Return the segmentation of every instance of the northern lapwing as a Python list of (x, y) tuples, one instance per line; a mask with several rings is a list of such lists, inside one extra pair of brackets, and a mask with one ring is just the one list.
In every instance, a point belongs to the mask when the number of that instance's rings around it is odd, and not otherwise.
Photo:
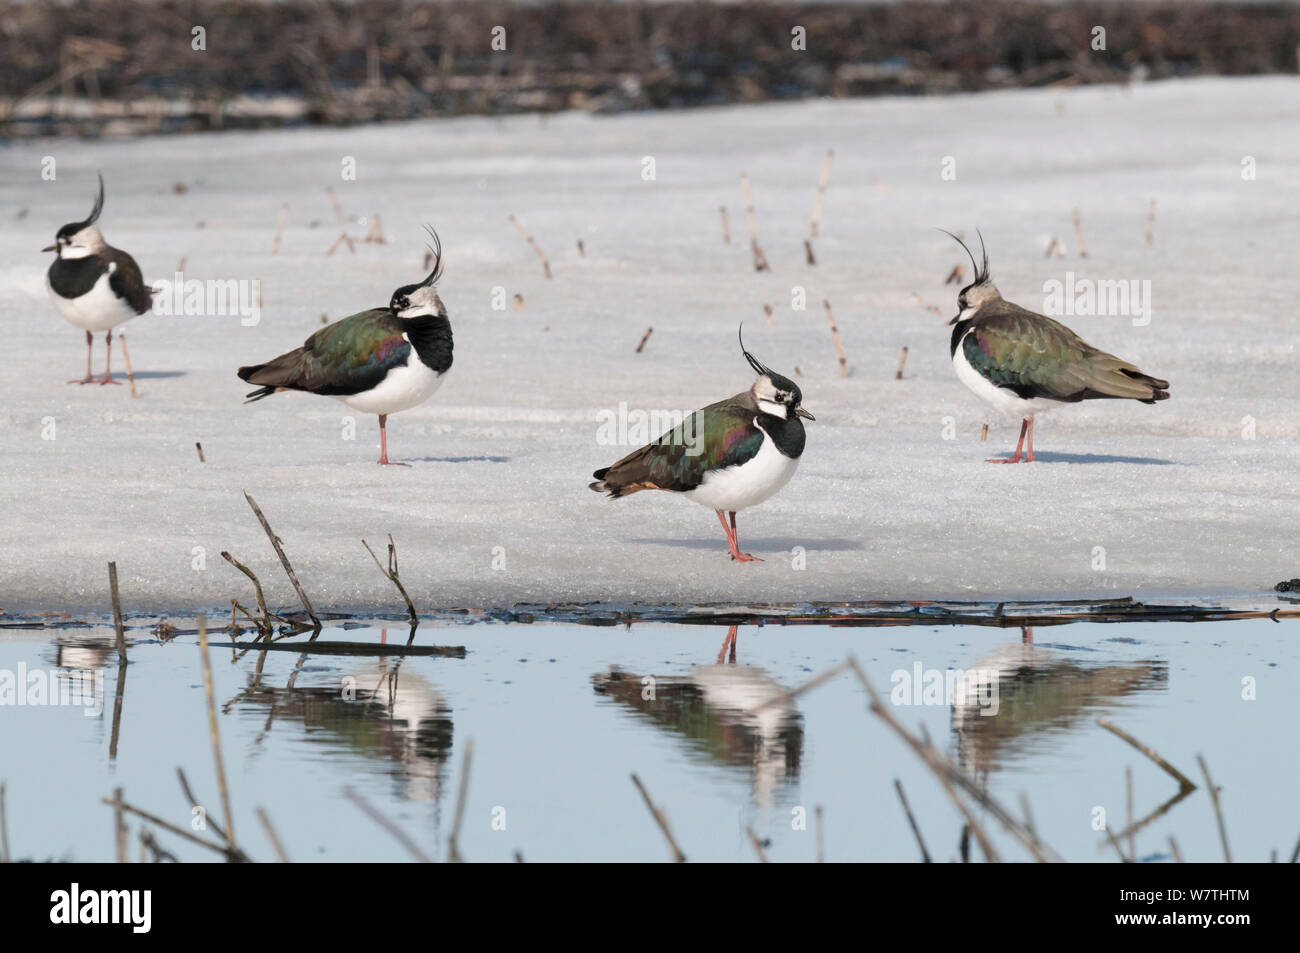
[(694, 412), (679, 426), (606, 468), (595, 471), (591, 489), (617, 499), (642, 490), (664, 490), (714, 509), (726, 533), (731, 559), (743, 562), (760, 560), (739, 550), (735, 519), (737, 511), (759, 504), (784, 487), (793, 476), (805, 447), (805, 433), (801, 418), (813, 420), (813, 415), (803, 408), (800, 388), (792, 381), (760, 363), (745, 347), (741, 338), (742, 353), (758, 376), (750, 389)]
[[(103, 179), (100, 174), (98, 194), (89, 217), (83, 221), (67, 224), (58, 230), (55, 243), (42, 251), (57, 253), (47, 273), (47, 289), (56, 308), (67, 321), (85, 331), (87, 350), (86, 377), (67, 381), (73, 383), (120, 384), (111, 378), (111, 346), (113, 330), (129, 320), (151, 309), (152, 289), (145, 283), (138, 265), (130, 255), (107, 244), (96, 224), (102, 212), (105, 198)], [(103, 378), (94, 378), (92, 372), (93, 332), (106, 331), (106, 365)]]
[(388, 459), (386, 448), (386, 417), (424, 403), (439, 387), (452, 364), (453, 336), (445, 307), (437, 293), (436, 284), (441, 276), (443, 263), (440, 240), (431, 228), (433, 269), (421, 283), (403, 286), (393, 292), (388, 307), (362, 311), (318, 330), (302, 346), (263, 364), (241, 367), (237, 373), (243, 381), (262, 386), (246, 395), (250, 403), (281, 390), (296, 390), (334, 397), (356, 410), (379, 415), (382, 465), (402, 465)]
[(1020, 463), (1027, 435), (1028, 449), (1023, 462), (1034, 462), (1033, 431), (1035, 415), (1064, 405), (1094, 399), (1133, 399), (1149, 404), (1169, 398), (1169, 382), (1145, 374), (1132, 364), (1088, 344), (1062, 323), (1004, 300), (990, 278), (987, 253), (981, 236), (982, 263), (977, 265), (971, 249), (956, 236), (945, 231), (967, 251), (975, 272), (973, 281), (960, 291), (958, 298), (959, 313), (951, 319), (950, 354), (957, 376), (967, 387), (1005, 415), (1022, 418), (1020, 436), (1013, 457), (988, 460), (992, 463)]

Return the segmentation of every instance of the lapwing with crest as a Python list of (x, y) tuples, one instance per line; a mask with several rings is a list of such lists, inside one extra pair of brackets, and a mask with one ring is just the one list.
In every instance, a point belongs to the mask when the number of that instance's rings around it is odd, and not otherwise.
[[(1021, 418), (1020, 437), (1012, 457), (989, 460), (994, 463), (1034, 462), (1033, 432), (1035, 415), (1066, 405), (1094, 399), (1131, 399), (1150, 404), (1169, 398), (1169, 382), (1148, 375), (1129, 362), (1091, 346), (1059, 321), (1005, 301), (991, 280), (987, 253), (980, 235), (982, 260), (978, 265), (971, 250), (959, 237), (944, 231), (966, 250), (974, 270), (974, 280), (960, 291), (958, 298), (959, 313), (951, 319), (950, 355), (959, 380), (1004, 415)], [(1021, 456), (1028, 437), (1027, 453)]]
[(388, 306), (359, 312), (318, 330), (300, 347), (265, 363), (238, 368), (238, 377), (260, 387), (248, 394), (246, 403), (256, 401), (282, 390), (301, 391), (337, 398), (355, 410), (378, 415), (382, 465), (402, 465), (388, 459), (386, 443), (386, 417), (419, 405), (435, 394), (452, 364), (453, 338), (446, 309), (435, 288), (442, 274), (443, 260), (440, 240), (433, 228), (428, 228), (433, 269), (421, 282), (400, 287), (392, 295)]
[(642, 490), (660, 490), (675, 493), (714, 510), (726, 534), (731, 558), (742, 563), (759, 559), (740, 550), (736, 530), (736, 512), (766, 500), (790, 482), (805, 448), (804, 420), (816, 419), (802, 407), (802, 391), (793, 381), (762, 364), (745, 348), (742, 336), (740, 344), (743, 355), (758, 377), (748, 390), (694, 412), (677, 427), (610, 466), (596, 471), (590, 489), (617, 499)]
[[(97, 224), (103, 210), (105, 194), (103, 179), (100, 174), (98, 193), (90, 214), (84, 221), (66, 224), (58, 230), (54, 244), (42, 249), (57, 254), (47, 273), (47, 289), (56, 308), (68, 322), (84, 330), (87, 348), (86, 377), (67, 381), (80, 384), (121, 384), (111, 377), (111, 350), (113, 330), (152, 307), (152, 289), (145, 283), (138, 265), (128, 253), (107, 244)], [(95, 378), (92, 372), (93, 334), (106, 331), (106, 363), (103, 377)]]

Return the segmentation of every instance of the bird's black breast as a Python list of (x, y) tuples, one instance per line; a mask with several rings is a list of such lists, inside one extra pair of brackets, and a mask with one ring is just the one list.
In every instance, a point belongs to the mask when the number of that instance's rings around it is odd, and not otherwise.
[(968, 319), (963, 321), (959, 321), (954, 327), (950, 341), (950, 358), (955, 357), (955, 353), (965, 333), (972, 325), (973, 319)]
[(89, 293), (99, 279), (107, 270), (107, 263), (98, 256), (93, 255), (82, 258), (66, 259), (57, 257), (49, 268), (48, 277), (50, 288), (63, 299), (77, 299)]
[(453, 340), (449, 319), (443, 315), (432, 315), (404, 320), (404, 331), (419, 360), (434, 371), (440, 374), (444, 373), (451, 367), (453, 359)]
[(801, 420), (797, 416), (786, 419), (770, 414), (759, 412), (756, 417), (757, 425), (766, 432), (780, 453), (790, 459), (798, 459), (804, 450), (806, 439), (806, 432)]

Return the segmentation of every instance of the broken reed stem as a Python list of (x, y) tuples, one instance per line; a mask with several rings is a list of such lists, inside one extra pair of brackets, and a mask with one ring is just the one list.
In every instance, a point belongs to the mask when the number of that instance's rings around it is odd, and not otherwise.
[(432, 863), (432, 861), (409, 836), (390, 820), (375, 808), (351, 787), (345, 787), (343, 791), (344, 796), (350, 800), (363, 812), (391, 835), (420, 863)]
[(1176, 841), (1172, 834), (1168, 839), (1171, 853), (1174, 858), (1176, 863), (1184, 863), (1183, 857)]
[(127, 655), (117, 576), (117, 570), (115, 562), (109, 561), (108, 568), (111, 598), (114, 620), (116, 646), (120, 664), (124, 666), (127, 662)]
[(1121, 863), (1130, 863), (1131, 859), (1125, 855), (1120, 844), (1108, 826), (1106, 826), (1105, 831), (1108, 841), (1116, 853)]
[(380, 216), (376, 213), (370, 219), (367, 229), (362, 239), (363, 243), (385, 244), (386, 240)]
[(132, 398), (137, 398), (138, 396), (134, 380), (133, 370), (130, 359), (124, 332), (119, 331), (118, 336), (120, 343), (129, 383)]
[(1152, 749), (1145, 745), (1104, 718), (1098, 718), (1097, 724), (1127, 743), (1148, 758), (1177, 781), (1182, 789), (1190, 791), (1196, 788), (1195, 784)]
[(229, 793), (220, 744), (219, 729), (216, 711), (211, 667), (208, 646), (206, 619), (205, 614), (200, 613), (197, 618), (200, 653), (203, 671), (210, 737), (222, 803), (225, 832), (225, 839), (232, 850), (237, 850)]
[(945, 317), (942, 311), (936, 306), (928, 303), (917, 293), (913, 291), (913, 296), (919, 305), (929, 312), (942, 317)]
[(987, 840), (978, 824), (957, 795), (953, 785), (959, 786), (971, 798), (995, 816), (1005, 829), (1029, 851), (1036, 861), (1043, 862), (1059, 860), (1059, 856), (1023, 827), (1003, 806), (984, 791), (963, 771), (942, 755), (927, 741), (922, 741), (906, 729), (886, 707), (854, 656), (850, 656), (846, 663), (868, 694), (870, 710), (879, 717), (904, 740), (931, 770), (958, 805), (983, 849)]
[(585, 258), (585, 248), (583, 240), (579, 238), (576, 243), (578, 252), (581, 258)]
[(848, 377), (846, 354), (845, 354), (829, 300), (824, 300), (824, 306), (831, 329), (834, 343), (837, 352), (841, 377)]
[(175, 863), (180, 863), (179, 859), (173, 854), (161, 847), (152, 832), (147, 829), (141, 829), (139, 836), (142, 850), (141, 857), (143, 861), (143, 851), (146, 849), (150, 851), (153, 857), (153, 862), (157, 863), (164, 861)]
[(335, 189), (330, 185), (326, 190), (336, 216), (336, 220), (341, 223), (345, 221), (345, 215)]
[(964, 274), (964, 264), (956, 264), (946, 277), (944, 283), (946, 285), (960, 283)]
[(461, 774), (459, 781), (457, 800), (452, 829), (449, 838), (449, 862), (461, 863), (464, 859), (459, 851), (458, 840), (467, 800), (468, 787), (474, 743), (472, 738), (467, 740), (464, 754), (462, 759)]
[(653, 327), (651, 325), (646, 331), (640, 341), (636, 349), (635, 353), (641, 354), (653, 331)]
[(127, 666), (119, 664), (115, 690), (113, 717), (110, 736), (109, 755), (110, 761), (114, 761), (116, 757), (120, 735), (121, 717), (123, 707), (126, 681)]
[(272, 256), (278, 254), (284, 229), (287, 219), (287, 212), (288, 206), (286, 204), (281, 206), (277, 214), (277, 219), (276, 230), (271, 252)]
[[(196, 844), (223, 855), (232, 862), (249, 862), (250, 858), (237, 848), (225, 846), (204, 839), (157, 816), (123, 801), (121, 805), (121, 810), (135, 815), (155, 825)], [(108, 798), (101, 798), (102, 803), (115, 807), (115, 800)]]
[(908, 354), (908, 346), (903, 346), (896, 372), (895, 380), (903, 380), (903, 375), (904, 367)]
[(923, 840), (919, 827), (904, 793), (900, 780), (896, 778), (894, 784), (898, 796), (910, 826), (921, 852), (923, 863), (931, 863), (932, 859)]
[(260, 582), (254, 573), (249, 568), (238, 561), (227, 551), (221, 551), (220, 555), (232, 565), (247, 576), (253, 583), (261, 617), (261, 621), (256, 622), (259, 629), (263, 634), (269, 634), (272, 630), (272, 625)]
[(11, 858), (8, 835), (6, 808), (5, 806), (6, 782), (0, 780), (0, 863), (11, 863)]
[(272, 824), (267, 813), (263, 808), (259, 807), (255, 812), (278, 858), (281, 863), (289, 863), (290, 861)]
[(1129, 833), (1128, 838), (1128, 852), (1130, 857), (1136, 859), (1133, 802), (1133, 778), (1131, 766), (1125, 765), (1126, 818), (1126, 829)]
[(346, 242), (351, 253), (355, 254), (355, 243), (353, 239), (345, 233), (341, 233), (335, 241), (329, 248), (326, 255), (331, 257), (340, 245)]
[[(178, 766), (177, 771), (178, 778), (183, 793), (191, 808), (201, 807), (199, 800), (195, 797), (189, 785), (188, 779), (182, 768)], [(206, 822), (220, 838), (229, 844), (230, 840), (224, 828), (214, 819), (209, 817)]]
[[(674, 862), (683, 863), (687, 860), (675, 840), (668, 825), (667, 820), (663, 813), (652, 801), (647, 791), (637, 775), (633, 772), (631, 779), (643, 798), (656, 823), (670, 846)], [(761, 858), (763, 857), (761, 845), (751, 831), (750, 835)]]
[(806, 264), (809, 266), (816, 266), (817, 263), (811, 242), (809, 239), (805, 239), (804, 244)]
[(204, 454), (203, 449), (200, 442), (196, 442), (195, 445), (198, 455), (200, 462), (202, 463), (206, 462)]
[(756, 228), (756, 215), (750, 185), (747, 174), (742, 174), (740, 179), (745, 199), (747, 221), (755, 270), (759, 272), (770, 269), (768, 262), (757, 241)]
[(1073, 210), (1073, 225), (1080, 257), (1087, 257), (1087, 250), (1081, 223), (1081, 211), (1077, 208)]
[(123, 789), (118, 786), (114, 791), (113, 803), (114, 807), (114, 820), (116, 851), (116, 863), (126, 863), (127, 831), (124, 818), (122, 797)]
[(989, 425), (986, 423), (982, 425), (980, 438), (981, 442), (986, 441), (989, 429)]
[(755, 851), (760, 863), (769, 863), (769, 860), (763, 848), (762, 842), (754, 831), (752, 827), (746, 826), (746, 833)]
[(768, 304), (764, 304), (763, 307), (766, 323), (768, 326), (772, 326), (774, 314), (772, 307)]
[(513, 214), (509, 216), (509, 220), (517, 229), (526, 240), (538, 256), (543, 266), (545, 276), (548, 280), (552, 278), (551, 268), (547, 257), (533, 237), (525, 228), (521, 222)]
[(842, 662), (814, 676), (792, 690), (771, 697), (747, 709), (747, 713), (753, 714), (775, 705), (782, 705), (821, 685), (849, 669), (849, 662)]
[(370, 554), (383, 575), (387, 578), (396, 586), (406, 603), (413, 627), (418, 624), (418, 615), (408, 594), (400, 580), (397, 565), (396, 547), (391, 534), (389, 534), (388, 557), (388, 569), (381, 564), (376, 555), (366, 541), (362, 539), (363, 545)]
[(316, 630), (321, 629), (321, 623), (310, 603), (283, 549), (281, 541), (272, 530), (266, 518), (252, 497), (244, 490), (244, 496), (260, 522), (279, 558), (296, 592)]
[(1157, 202), (1155, 198), (1151, 198), (1149, 206), (1146, 224), (1145, 242), (1148, 247), (1154, 247), (1156, 208)]
[(725, 206), (721, 206), (720, 211), (724, 244), (730, 244), (731, 242), (727, 210)]
[[(814, 206), (810, 222), (810, 238), (818, 238), (826, 191), (831, 171), (834, 154), (833, 150), (828, 150), (826, 154), (820, 174)], [(809, 253), (811, 258), (811, 245), (806, 243)], [(814, 264), (810, 260), (809, 264)]]
[(1228, 841), (1224, 819), (1222, 813), (1218, 790), (1212, 780), (1206, 763), (1203, 757), (1198, 754), (1197, 760), (1203, 774), (1210, 795), (1214, 810), (1219, 834), (1226, 863), (1231, 863), (1232, 859)]

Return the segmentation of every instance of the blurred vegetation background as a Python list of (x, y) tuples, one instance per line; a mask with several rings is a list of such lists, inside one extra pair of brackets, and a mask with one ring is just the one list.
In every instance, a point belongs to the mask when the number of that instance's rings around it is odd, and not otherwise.
[[(1046, 2), (1031, 0), (869, 3), (550, 2), (369, 0), (84, 0), (58, 3), (0, 0), (0, 137), (56, 134), (113, 135), (312, 123), (339, 124), (432, 116), (582, 109), (601, 112), (825, 97), (941, 93), (1016, 86), (1138, 81), (1178, 76), (1296, 73), (1300, 51), (1300, 6), (1284, 4), (1175, 0), (1147, 2)], [(1105, 50), (1093, 49), (1095, 27), (1105, 28)], [(494, 29), (503, 26), (505, 51), (493, 50)], [(806, 49), (794, 50), (795, 27), (804, 28)]]

